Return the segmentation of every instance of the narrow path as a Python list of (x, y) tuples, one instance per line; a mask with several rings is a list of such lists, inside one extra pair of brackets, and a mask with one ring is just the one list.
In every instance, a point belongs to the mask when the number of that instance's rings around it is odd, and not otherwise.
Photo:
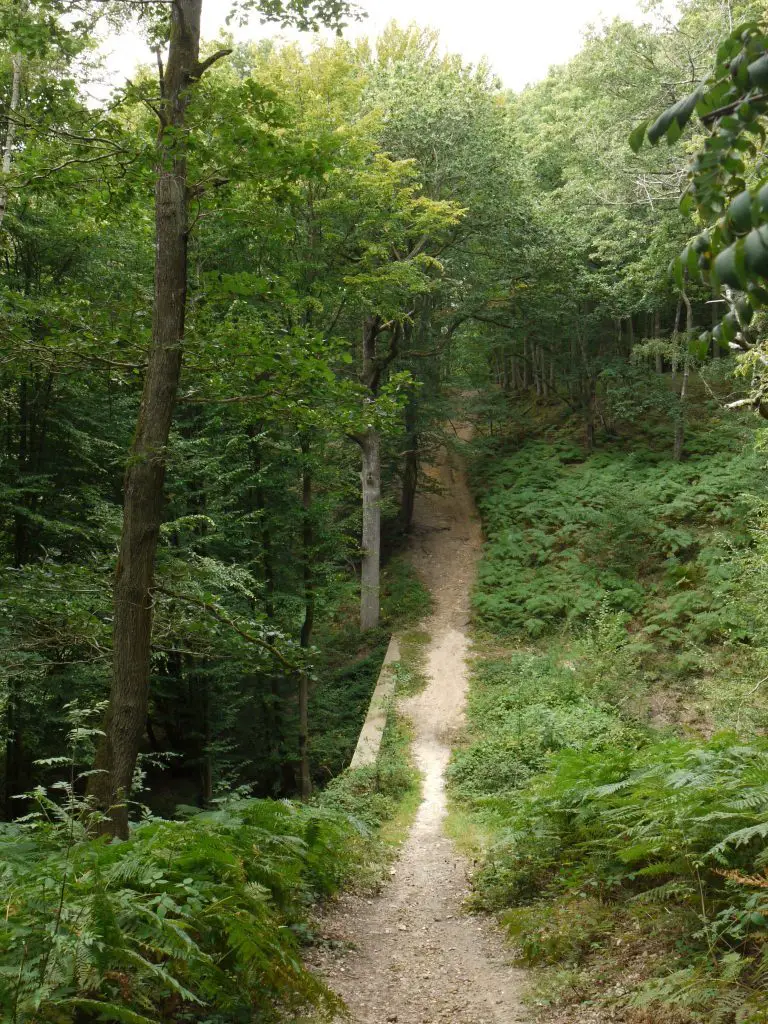
[(428, 687), (401, 706), (414, 722), (413, 754), (424, 778), (422, 803), (390, 882), (379, 897), (370, 901), (352, 897), (343, 900), (326, 924), (326, 934), (353, 946), (351, 950), (327, 959), (321, 968), (331, 987), (343, 997), (356, 1024), (443, 1024), (511, 1024), (525, 1020), (520, 1003), (522, 973), (508, 966), (509, 954), (497, 929), (487, 919), (464, 914), (462, 904), (467, 892), (468, 865), (443, 834), (442, 824), (446, 813), (445, 770), (449, 760), (451, 740), (463, 722), (467, 683), (469, 597), (481, 543), (480, 528), (462, 467), (446, 454), (432, 472), (441, 493), (421, 495), (417, 503), (412, 551), (413, 562), (434, 597), (434, 612), (422, 626), (432, 638), (428, 650)]

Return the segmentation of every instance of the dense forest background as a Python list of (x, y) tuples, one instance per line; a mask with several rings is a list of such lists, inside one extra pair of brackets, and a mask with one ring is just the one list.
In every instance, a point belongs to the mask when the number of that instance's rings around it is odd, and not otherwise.
[[(162, 4), (5, 0), (0, 1), (0, 793), (8, 902), (0, 992), (13, 1021), (264, 1019), (312, 1001), (333, 1012), (333, 1000), (299, 964), (307, 904), (361, 871), (369, 880), (384, 856), (374, 830), (415, 792), (401, 725), (392, 722), (379, 770), (346, 773), (391, 630), (417, 622), (429, 599), (402, 555), (426, 464), (466, 414), (478, 424), (469, 459), (487, 540), (474, 600), (479, 641), (489, 648), (477, 671), (469, 733), (451, 768), (455, 829), (470, 833), (481, 863), (476, 900), (501, 910), (528, 963), (556, 965), (543, 984), (540, 1007), (594, 1000), (596, 974), (615, 978), (630, 951), (638, 974), (604, 1004), (618, 1020), (765, 1021), (767, 908), (765, 904), (766, 772), (765, 454), (762, 439), (764, 314), (756, 281), (710, 277), (708, 242), (671, 264), (707, 220), (693, 202), (680, 204), (692, 158), (711, 136), (711, 123), (685, 120), (669, 146), (629, 147), (630, 132), (689, 95), (710, 74), (723, 38), (765, 13), (761, 3), (684, 0), (674, 20), (651, 2), (646, 25), (617, 21), (590, 30), (577, 57), (515, 95), (489, 69), (444, 53), (432, 29), (391, 25), (378, 40), (302, 45), (205, 40), (194, 54), (194, 0)], [(97, 87), (102, 34), (116, 32), (138, 19), (158, 57), (105, 98)], [(345, 3), (240, 4), (300, 29), (354, 16)], [(729, 171), (751, 189), (766, 179), (762, 128)], [(128, 599), (119, 589), (138, 564), (146, 580)], [(93, 831), (129, 835), (130, 843), (93, 841)], [(664, 974), (672, 948), (680, 971)]]

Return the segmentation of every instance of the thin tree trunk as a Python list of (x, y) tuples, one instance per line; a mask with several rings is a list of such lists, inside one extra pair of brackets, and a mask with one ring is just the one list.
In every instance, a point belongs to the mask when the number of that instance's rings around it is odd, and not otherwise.
[(9, 685), (6, 697), (5, 729), (6, 733), (4, 767), (4, 782), (3, 805), (5, 819), (9, 821), (24, 811), (23, 803), (14, 799), (22, 790), (21, 783), (23, 752), (23, 736), (18, 720), (19, 685), (14, 679)]
[[(675, 317), (673, 337), (676, 339), (679, 333), (682, 308), (683, 302), (682, 297), (679, 297), (677, 304)], [(677, 357), (673, 349), (672, 368), (672, 381), (676, 380), (678, 367)]]
[(405, 411), (405, 423), (407, 450), (405, 456), (400, 511), (400, 524), (403, 531), (408, 532), (412, 525), (414, 508), (418, 482), (418, 454), (417, 407), (415, 398), (410, 395)]
[[(661, 336), (661, 314), (658, 309), (655, 314), (654, 325), (654, 338), (659, 339)], [(661, 352), (657, 352), (655, 358), (655, 369), (657, 374), (661, 375), (663, 372), (663, 358)]]
[[(381, 438), (376, 426), (370, 425), (367, 430), (356, 438), (362, 452), (361, 481), (362, 500), (361, 581), (360, 626), (363, 632), (377, 627), (380, 619), (381, 508)], [(362, 362), (362, 380), (371, 393), (368, 401), (373, 402), (378, 392), (382, 370), (397, 352), (397, 336), (394, 335), (388, 359), (383, 362), (377, 358), (377, 341), (381, 328), (380, 319), (374, 316), (366, 319), (363, 329)]]
[(181, 372), (186, 306), (188, 219), (187, 171), (184, 142), (185, 122), (191, 87), (220, 54), (201, 65), (198, 61), (202, 0), (175, 0), (170, 7), (171, 29), (168, 62), (161, 84), (160, 127), (158, 135), (155, 198), (156, 249), (152, 340), (133, 444), (124, 480), (124, 514), (114, 586), (113, 671), (109, 703), (96, 762), (98, 773), (91, 776), (88, 794), (107, 815), (99, 830), (122, 838), (128, 835), (128, 799), (147, 714), (150, 675), (154, 566), (162, 513), (167, 447)]
[[(679, 400), (679, 407), (675, 430), (674, 445), (674, 461), (682, 461), (685, 433), (685, 421), (687, 390), (690, 370), (690, 359), (686, 349), (683, 355), (683, 376)], [(686, 293), (682, 292), (681, 297), (686, 307), (686, 325), (687, 329), (686, 338), (686, 348), (693, 331), (693, 316), (692, 305)]]
[(19, 427), (17, 457), (17, 469), (19, 485), (22, 492), (18, 497), (14, 514), (14, 563), (17, 568), (27, 563), (29, 550), (29, 519), (25, 511), (28, 499), (24, 489), (24, 480), (29, 470), (29, 388), (27, 378), (23, 376), (19, 383)]
[(202, 727), (204, 743), (201, 770), (202, 803), (204, 807), (209, 807), (213, 799), (214, 786), (212, 744), (210, 683), (208, 678), (204, 677), (201, 681), (202, 685)]
[[(311, 468), (309, 462), (309, 445), (306, 439), (302, 438), (301, 446), (302, 456), (302, 513), (303, 519), (302, 542), (304, 600), (304, 618), (301, 629), (300, 644), (303, 649), (311, 647), (314, 624), (315, 608), (315, 585), (313, 567), (313, 550), (314, 540), (312, 518), (312, 498), (313, 486)], [(310, 798), (312, 790), (309, 756), (309, 675), (307, 671), (301, 671), (299, 678), (299, 785), (301, 800), (306, 801)]]
[(381, 451), (380, 436), (376, 428), (370, 428), (361, 439), (362, 461), (362, 487), (363, 509), (361, 586), (361, 606), (360, 625), (363, 632), (378, 627), (380, 615), (380, 563), (381, 541)]
[(1, 229), (7, 210), (9, 195), (8, 178), (11, 172), (14, 146), (16, 138), (16, 118), (20, 104), (21, 79), (22, 75), (22, 55), (17, 53), (12, 55), (12, 75), (10, 104), (2, 157), (2, 174), (3, 180), (0, 189), (0, 227)]
[[(718, 306), (713, 302), (711, 305), (711, 321), (713, 330), (719, 321)], [(719, 344), (713, 334), (712, 339), (712, 359), (718, 359), (721, 357), (721, 352)], [(720, 298), (719, 292), (713, 288), (713, 298), (716, 299)]]

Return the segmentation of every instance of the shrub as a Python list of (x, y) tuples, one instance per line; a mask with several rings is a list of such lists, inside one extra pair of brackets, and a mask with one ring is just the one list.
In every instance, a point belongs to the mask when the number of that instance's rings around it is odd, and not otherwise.
[(7, 826), (0, 840), (2, 900), (8, 912), (0, 936), (0, 1003), (8, 1020), (61, 1022), (103, 1018), (138, 1024), (148, 1020), (201, 1014), (210, 1006), (225, 1020), (275, 1017), (280, 1010), (312, 1004), (329, 1014), (336, 1009), (336, 998), (301, 965), (298, 941), (308, 903), (335, 890), (360, 852), (361, 835), (348, 819), (323, 809), (270, 801), (241, 801), (185, 821), (148, 821), (137, 826), (128, 842), (111, 843), (82, 836), (77, 821), (40, 795), (47, 819), (32, 826)]

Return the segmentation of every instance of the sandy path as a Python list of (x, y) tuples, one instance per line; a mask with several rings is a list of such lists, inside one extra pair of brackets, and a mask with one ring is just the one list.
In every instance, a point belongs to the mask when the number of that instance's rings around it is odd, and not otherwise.
[(442, 824), (446, 811), (444, 772), (450, 756), (450, 740), (463, 721), (467, 682), (469, 595), (481, 544), (480, 528), (464, 475), (456, 459), (445, 456), (431, 474), (443, 485), (441, 494), (421, 494), (417, 504), (412, 552), (414, 564), (434, 596), (434, 614), (422, 625), (432, 638), (427, 652), (428, 688), (401, 706), (414, 722), (414, 756), (424, 778), (423, 801), (390, 882), (378, 898), (369, 901), (347, 896), (337, 907), (322, 929), (329, 937), (352, 944), (352, 950), (327, 958), (321, 968), (331, 987), (343, 997), (356, 1024), (443, 1024), (510, 1024), (527, 1019), (520, 1006), (521, 973), (508, 966), (509, 956), (499, 932), (489, 920), (464, 914), (461, 905), (468, 891), (468, 865), (443, 834)]

